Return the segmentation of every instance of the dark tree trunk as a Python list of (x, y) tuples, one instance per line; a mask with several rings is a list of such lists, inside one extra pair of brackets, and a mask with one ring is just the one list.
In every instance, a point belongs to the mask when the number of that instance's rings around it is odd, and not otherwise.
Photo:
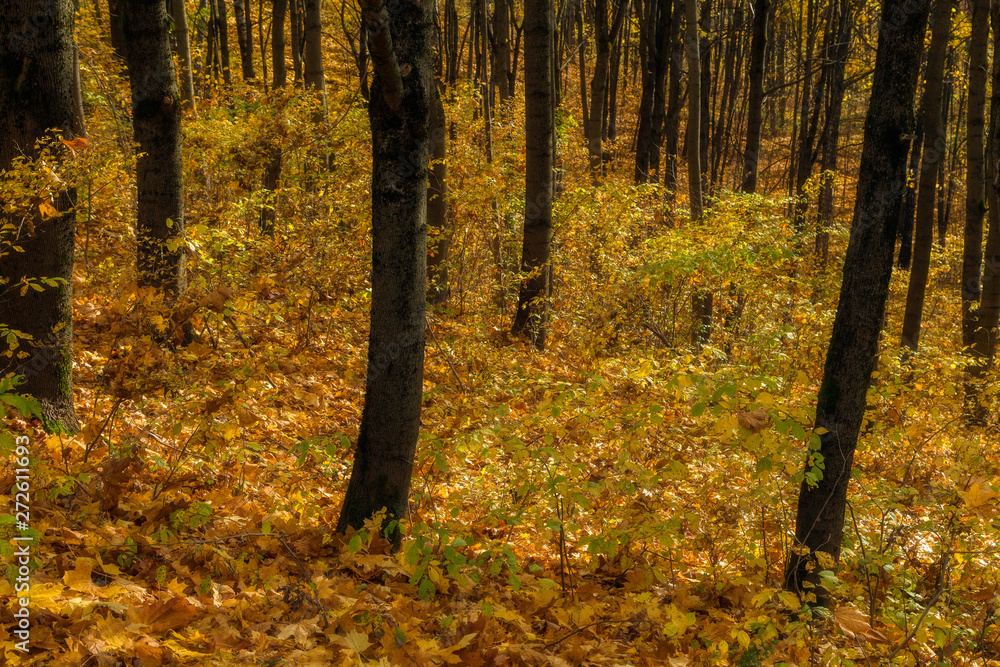
[(806, 589), (806, 583), (819, 584), (817, 552), (824, 552), (838, 560), (842, 541), (848, 485), (884, 316), (892, 265), (901, 196), (905, 183), (905, 164), (908, 134), (912, 133), (915, 70), (919, 65), (927, 14), (925, 2), (906, 0), (885, 0), (882, 6), (881, 25), (870, 100), (866, 120), (853, 224), (843, 270), (843, 280), (817, 404), (816, 424), (820, 441), (819, 452), (809, 451), (804, 472), (812, 477), (821, 458), (823, 468), (815, 486), (808, 477), (801, 484), (796, 521), (795, 547), (786, 567), (785, 588), (802, 593), (812, 589), (822, 601), (826, 593), (820, 588)]
[(142, 287), (153, 287), (175, 297), (185, 290), (185, 257), (182, 240), (184, 231), (184, 196), (181, 142), (181, 109), (169, 36), (170, 21), (163, 0), (124, 0), (123, 18), (132, 100), (133, 124), (137, 149), (136, 175), (138, 196), (137, 237), (137, 262), (138, 284)]
[[(282, 151), (280, 146), (272, 145), (267, 163), (264, 170), (263, 185), (269, 200), (261, 207), (260, 230), (268, 236), (273, 236), (277, 219), (278, 193), (282, 171)], [(288, 0), (273, 0), (272, 11), (272, 86), (274, 90), (281, 90), (287, 83), (287, 72), (285, 56), (284, 26)]]
[(698, 0), (685, 0), (686, 8), (687, 32), (688, 86), (688, 119), (686, 143), (687, 147), (690, 216), (692, 220), (699, 220), (702, 215), (702, 196), (700, 134), (702, 105), (701, 104), (701, 86), (698, 9)]
[(286, 47), (285, 38), (285, 26), (288, 4), (288, 0), (272, 0), (271, 41), (272, 85), (275, 90), (282, 88), (287, 84), (287, 70), (285, 54)]
[(610, 64), (610, 73), (608, 95), (608, 101), (605, 115), (603, 139), (614, 143), (617, 137), (618, 94), (621, 68), (622, 42), (623, 38), (621, 33), (612, 50)]
[[(244, 2), (250, 0), (233, 0), (234, 14), (237, 32), (237, 37), (240, 54), (242, 76), (245, 81), (251, 81), (255, 78), (255, 74), (253, 66), (251, 34), (248, 29), (247, 20), (244, 8)], [(249, 3), (245, 6), (249, 7)]]
[(125, 53), (124, 36), (122, 26), (122, 8), (125, 0), (108, 0), (109, 27), (110, 31), (110, 40), (115, 56), (124, 62), (126, 58)]
[(700, 33), (706, 35), (706, 39), (699, 39), (700, 107), (700, 112), (697, 125), (699, 158), (699, 173), (701, 177), (702, 194), (712, 186), (708, 180), (711, 113), (711, 94), (713, 50), (712, 46), (713, 36), (713, 0), (702, 0), (699, 18)]
[(293, 81), (297, 84), (303, 81), (303, 51), (304, 47), (303, 22), (302, 12), (300, 10), (301, 4), (301, 0), (289, 0), (289, 11), (290, 33), (291, 50), (293, 69)]
[[(980, 301), (973, 314), (976, 318), (974, 339), (971, 352), (976, 362), (970, 369), (970, 377), (965, 389), (974, 395), (966, 401), (972, 423), (985, 424), (989, 413), (982, 401), (983, 382), (994, 363), (1000, 323), (1000, 173), (997, 166), (1000, 159), (1000, 58), (994, 57), (993, 62), (989, 129), (986, 150), (986, 192), (989, 227), (983, 255), (982, 283)], [(991, 22), (993, 27), (993, 54), (1000, 53), (1000, 5), (992, 1), (990, 5)]]
[(962, 348), (970, 348), (974, 344), (977, 322), (976, 311), (981, 295), (981, 279), (983, 248), (983, 223), (986, 207), (986, 173), (984, 148), (987, 66), (989, 35), (990, 0), (972, 0), (972, 30), (969, 48), (969, 55), (967, 131), (967, 187), (966, 198), (962, 278)]
[(609, 0), (594, 0), (595, 53), (594, 72), (591, 80), (590, 103), (587, 134), (591, 170), (596, 177), (601, 176), (603, 161), (602, 128), (605, 110), (606, 95), (610, 73), (611, 48), (622, 28), (630, 0), (618, 0), (614, 8), (614, 14), (609, 21), (608, 10)]
[(322, 57), (321, 0), (305, 0), (304, 7), (304, 37), (305, 43), (304, 82), (307, 87), (311, 87), (320, 94), (322, 101), (322, 113), (317, 115), (317, 120), (325, 119), (327, 103), (325, 80)]
[(921, 104), (924, 114), (925, 143), (921, 165), (916, 208), (915, 237), (912, 266), (909, 280), (901, 339), (902, 345), (914, 350), (918, 349), (923, 309), (926, 293), (934, 231), (934, 216), (937, 174), (946, 152), (941, 130), (942, 92), (946, 49), (949, 35), (953, 0), (938, 0), (934, 13), (933, 26), (926, 71), (926, 82)]
[(227, 10), (225, 0), (215, 0), (217, 12), (216, 13), (216, 29), (219, 40), (219, 51), (221, 60), (223, 80), (227, 86), (231, 86), (231, 61), (229, 47)]
[(510, 33), (509, 8), (507, 0), (496, 0), (494, 19), (495, 26), (496, 56), (495, 75), (501, 103), (506, 102), (511, 98), (510, 73), (510, 45), (509, 41)]
[(637, 134), (635, 180), (638, 184), (648, 182), (651, 171), (655, 167), (653, 153), (658, 152), (657, 139), (662, 145), (662, 139), (665, 104), (665, 82), (671, 47), (670, 38), (673, 27), (672, 0), (647, 0), (646, 16), (640, 32), (640, 48), (643, 54), (642, 63), (641, 96)]
[[(547, 324), (547, 300), (550, 287), (550, 247), (551, 243), (554, 157), (552, 149), (552, 139), (554, 131), (552, 111), (553, 95), (551, 73), (553, 19), (549, 0), (526, 0), (524, 24), (525, 38), (525, 141), (526, 145), (524, 229), (521, 267), (522, 277), (517, 308), (512, 328), (513, 335), (527, 335), (538, 349), (544, 349)], [(597, 137), (601, 133), (598, 124)]]
[(395, 5), (391, 15), (379, 0), (369, 0), (363, 11), (369, 24), (374, 71), (369, 112), (372, 135), (372, 291), (367, 382), (363, 412), (352, 471), (338, 525), (338, 531), (362, 528), (366, 519), (385, 509), (382, 531), (396, 549), (403, 535), (397, 523), (405, 518), (419, 427), (422, 398), (425, 329), (427, 196), (429, 148), (428, 123), (433, 71), (431, 48), (431, 2), (408, 2)]
[[(677, 190), (677, 158), (680, 133), (681, 89), (681, 74), (684, 58), (684, 41), (681, 35), (681, 16), (684, 0), (674, 0), (673, 15), (669, 36), (670, 46), (669, 95), (666, 106), (662, 137), (662, 152), (659, 148), (658, 137), (654, 127), (654, 155), (656, 159), (658, 171), (662, 174), (662, 183), (671, 194)], [(658, 115), (654, 97), (654, 118)]]
[[(73, 402), (72, 373), (72, 289), (75, 231), (75, 218), (70, 192), (52, 192), (56, 215), (43, 217), (37, 207), (21, 212), (0, 212), (0, 228), (10, 223), (18, 232), (2, 232), (3, 240), (24, 252), (14, 251), (8, 246), (0, 262), (0, 329), (30, 335), (33, 340), (21, 340), (18, 348), (11, 350), (12, 356), (0, 355), (0, 378), (11, 372), (23, 376), (25, 382), (15, 391), (35, 397), (41, 403), (46, 420), (70, 431), (79, 428)], [(14, 159), (26, 153), (29, 159), (35, 157), (34, 145), (54, 128), (72, 139), (74, 58), (73, 26), (74, 12), (71, 0), (7, 0), (0, 11), (0, 173), (11, 168)], [(22, 297), (23, 280), (44, 278), (59, 279), (59, 283), (39, 291), (28, 288)]]
[(835, 214), (834, 199), (834, 175), (838, 167), (838, 160), (840, 125), (845, 89), (845, 72), (851, 36), (852, 15), (849, 0), (838, 0), (833, 18), (836, 22), (834, 45), (828, 52), (827, 66), (830, 70), (828, 78), (828, 95), (824, 126), (820, 139), (822, 181), (820, 185), (818, 199), (818, 226), (815, 250), (821, 266), (824, 270), (828, 262), (829, 246), (829, 228), (833, 223)]
[(450, 295), (448, 265), (451, 237), (451, 231), (448, 227), (448, 211), (446, 119), (438, 87), (435, 83), (431, 90), (431, 102), (429, 110), (430, 153), (432, 162), (428, 176), (427, 201), (428, 253), (427, 265), (428, 281), (428, 301), (433, 304), (445, 303)]
[(741, 190), (747, 193), (755, 193), (757, 188), (759, 155), (760, 151), (764, 89), (765, 56), (767, 51), (767, 32), (770, 9), (770, 0), (755, 0), (748, 79), (749, 88), (746, 142)]

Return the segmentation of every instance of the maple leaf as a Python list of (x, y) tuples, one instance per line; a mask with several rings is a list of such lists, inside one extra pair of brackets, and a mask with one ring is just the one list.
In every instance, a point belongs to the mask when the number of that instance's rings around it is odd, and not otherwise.
[(185, 598), (179, 597), (175, 597), (159, 602), (149, 605), (135, 608), (129, 616), (132, 622), (146, 626), (148, 632), (156, 633), (185, 627), (201, 614), (200, 610)]

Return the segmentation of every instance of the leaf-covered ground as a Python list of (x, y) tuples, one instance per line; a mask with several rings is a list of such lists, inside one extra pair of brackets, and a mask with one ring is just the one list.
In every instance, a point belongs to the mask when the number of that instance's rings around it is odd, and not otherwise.
[[(626, 163), (600, 187), (591, 186), (579, 130), (569, 112), (560, 119), (564, 190), (556, 205), (551, 345), (542, 354), (508, 337), (519, 254), (523, 153), (517, 114), (497, 115), (494, 163), (483, 159), (472, 99), (462, 94), (447, 108), (459, 138), (448, 148), (454, 230), (449, 303), (429, 314), (423, 421), (403, 548), (391, 555), (373, 528), (348, 537), (333, 534), (362, 409), (367, 339), (369, 225), (367, 119), (352, 88), (332, 88), (330, 119), (317, 131), (310, 122), (314, 103), (297, 92), (267, 96), (251, 89), (221, 92), (185, 125), (190, 291), (173, 309), (135, 287), (132, 261), (133, 161), (115, 116), (127, 108), (124, 85), (86, 15), (78, 35), (87, 82), (92, 139), (62, 174), (80, 200), (75, 306), (76, 396), (82, 431), (74, 437), (50, 435), (10, 411), (6, 436), (28, 436), (31, 449), (31, 653), (18, 652), (10, 621), (17, 566), (0, 583), (5, 606), (0, 652), (8, 665), (740, 665), (887, 664), (996, 665), (999, 660), (996, 425), (973, 431), (963, 425), (956, 244), (936, 254), (921, 352), (904, 362), (895, 345), (906, 278), (895, 278), (884, 344), (852, 484), (842, 563), (826, 572), (832, 610), (813, 609), (780, 590), (800, 482), (823, 471), (802, 471), (837, 289), (846, 229), (835, 230), (831, 266), (821, 268), (784, 218), (785, 201), (720, 193), (703, 225), (687, 226), (682, 204), (655, 187), (632, 188)], [(257, 232), (262, 164), (276, 145), (287, 155), (275, 239)], [(698, 351), (690, 344), (692, 294), (712, 291), (716, 311), (710, 345)], [(14, 563), (14, 465), (4, 468), (0, 550)], [(176, 332), (190, 322), (199, 342), (180, 347)], [(316, 170), (319, 150), (335, 156), (331, 173)]]

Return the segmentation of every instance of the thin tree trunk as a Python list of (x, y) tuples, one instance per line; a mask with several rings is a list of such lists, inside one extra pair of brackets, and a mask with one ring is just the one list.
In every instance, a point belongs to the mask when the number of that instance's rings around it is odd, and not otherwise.
[(507, 102), (511, 98), (510, 81), (510, 48), (509, 39), (510, 35), (509, 14), (509, 7), (506, 0), (496, 0), (494, 13), (496, 50), (496, 65), (494, 70), (501, 103)]
[(217, 10), (216, 17), (216, 29), (219, 36), (219, 51), (221, 59), (223, 80), (227, 86), (231, 86), (232, 82), (231, 75), (231, 60), (229, 47), (228, 30), (228, 22), (226, 4), (226, 0), (215, 0)]
[(174, 25), (174, 29), (181, 70), (181, 78), (180, 95), (183, 107), (191, 111), (193, 115), (197, 118), (197, 108), (194, 95), (194, 89), (192, 63), (187, 16), (185, 5), (185, 0), (172, 0), (171, 5), (173, 13), (172, 17)]
[[(994, 362), (1000, 323), (1000, 176), (997, 165), (1000, 158), (1000, 83), (1000, 58), (994, 57), (992, 75), (989, 130), (985, 154), (986, 193), (989, 226), (983, 256), (982, 283), (980, 301), (975, 312), (974, 339), (970, 354), (977, 362), (970, 367), (970, 376), (966, 391), (972, 391), (974, 395), (967, 403), (972, 423), (985, 424), (989, 415), (981, 396), (984, 381)], [(993, 54), (1000, 52), (1000, 6), (994, 2), (989, 4), (993, 32)]]
[(916, 209), (915, 242), (902, 331), (902, 345), (914, 350), (918, 349), (923, 307), (925, 299), (933, 241), (934, 223), (935, 193), (938, 170), (945, 154), (945, 148), (941, 134), (942, 89), (946, 50), (950, 27), (952, 0), (938, 0), (934, 13), (933, 29), (927, 63), (926, 83), (921, 105), (924, 111), (924, 123), (925, 143), (921, 165), (920, 178)]
[(697, 0), (685, 0), (686, 8), (687, 32), (688, 86), (688, 119), (686, 143), (687, 147), (690, 216), (692, 220), (699, 220), (702, 215), (702, 192), (700, 134), (702, 105), (701, 104), (701, 86), (698, 9)]
[(521, 268), (522, 277), (517, 308), (512, 328), (513, 335), (526, 335), (539, 350), (544, 349), (547, 325), (547, 298), (550, 292), (550, 248), (551, 244), (554, 158), (552, 150), (552, 136), (554, 132), (552, 111), (553, 93), (551, 76), (552, 66), (552, 16), (550, 0), (526, 0), (524, 24), (525, 36), (525, 141), (526, 145), (524, 229)]
[(304, 41), (303, 18), (300, 9), (300, 4), (301, 0), (289, 0), (290, 38), (293, 69), (293, 81), (297, 84), (303, 80), (303, 55)]
[(867, 113), (852, 231), (845, 260), (839, 301), (818, 397), (816, 419), (819, 450), (808, 453), (799, 496), (794, 544), (785, 573), (785, 588), (804, 594), (814, 592), (821, 603), (825, 602), (825, 592), (820, 586), (818, 552), (824, 552), (838, 561), (842, 542), (848, 485), (885, 312), (901, 198), (905, 182), (907, 135), (912, 132), (915, 80), (926, 22), (926, 1), (884, 0), (872, 90)]
[(168, 30), (169, 21), (163, 0), (124, 0), (123, 21), (132, 97), (133, 124), (137, 149), (136, 174), (138, 197), (136, 236), (138, 240), (137, 255), (138, 283), (140, 287), (153, 287), (175, 297), (184, 291), (186, 283), (184, 246), (182, 242), (184, 230), (184, 191), (181, 143), (181, 110)]
[[(269, 158), (264, 170), (263, 187), (267, 194), (268, 199), (261, 208), (260, 225), (261, 231), (268, 236), (274, 236), (277, 217), (278, 195), (282, 171), (282, 148), (272, 142)], [(272, 9), (271, 38), (272, 54), (272, 88), (276, 91), (283, 89), (287, 83), (287, 72), (285, 54), (284, 26), (288, 0), (273, 0)]]
[(770, 0), (755, 0), (748, 79), (749, 93), (746, 140), (741, 191), (755, 194), (757, 187), (763, 113), (765, 61), (768, 38), (767, 32), (770, 9)]
[(981, 292), (981, 278), (983, 255), (983, 224), (986, 207), (986, 173), (984, 148), (987, 68), (989, 33), (990, 0), (972, 0), (971, 33), (969, 49), (969, 68), (968, 81), (969, 101), (967, 115), (967, 179), (962, 273), (962, 348), (970, 348), (974, 343), (977, 324), (977, 313)]
[(244, 8), (244, 0), (233, 0), (234, 14), (236, 24), (238, 45), (240, 54), (241, 70), (244, 81), (251, 81), (255, 78), (255, 74), (253, 64), (251, 34), (248, 29), (247, 18)]

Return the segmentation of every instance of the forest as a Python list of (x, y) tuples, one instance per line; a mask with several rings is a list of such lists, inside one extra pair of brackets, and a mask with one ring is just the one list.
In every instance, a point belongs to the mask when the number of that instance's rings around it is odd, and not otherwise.
[(564, 667), (887, 665), (1000, 666), (1000, 383), (996, 363), (1000, 306), (1000, 0), (0, 0), (0, 557), (0, 663), (13, 666), (166, 667), (185, 665)]

